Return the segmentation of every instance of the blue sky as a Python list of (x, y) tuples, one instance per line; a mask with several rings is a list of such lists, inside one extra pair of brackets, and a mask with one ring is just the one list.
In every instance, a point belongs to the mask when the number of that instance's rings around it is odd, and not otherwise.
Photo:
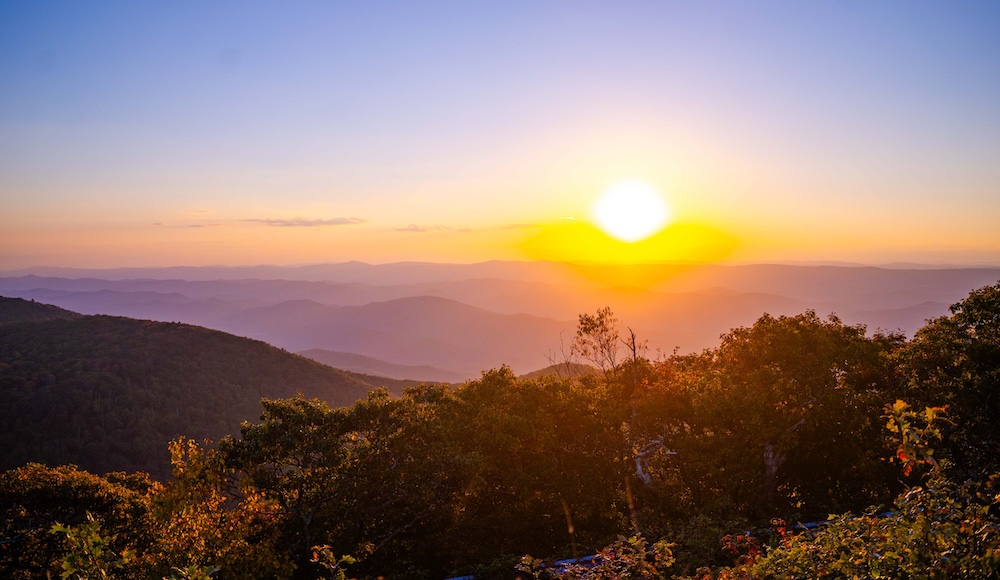
[[(0, 197), (6, 210), (0, 218), (0, 266), (223, 262), (518, 258), (514, 227), (583, 218), (601, 190), (619, 179), (643, 178), (662, 190), (681, 218), (709, 225), (740, 241), (731, 259), (1000, 262), (1000, 237), (994, 233), (1000, 202), (1000, 3), (881, 2), (274, 2), (5, 2), (0, 8)], [(310, 233), (267, 231), (269, 222), (311, 223)]]

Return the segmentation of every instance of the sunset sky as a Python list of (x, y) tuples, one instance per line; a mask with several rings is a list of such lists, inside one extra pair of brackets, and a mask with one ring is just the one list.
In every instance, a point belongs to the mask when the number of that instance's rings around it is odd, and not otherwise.
[[(502, 1), (492, 2), (3, 2), (0, 9), (0, 271), (43, 265), (90, 267), (424, 260), (450, 262), (551, 259), (610, 261), (820, 261), (1000, 264), (1000, 2), (613, 2)], [(663, 232), (635, 243), (614, 240), (595, 228), (592, 208), (606, 188), (632, 179), (662, 192), (671, 217)]]

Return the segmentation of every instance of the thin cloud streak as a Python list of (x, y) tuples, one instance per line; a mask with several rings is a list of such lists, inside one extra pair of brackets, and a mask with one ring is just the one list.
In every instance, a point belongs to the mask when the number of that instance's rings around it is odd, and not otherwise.
[(341, 218), (321, 219), (306, 219), (302, 218), (284, 219), (245, 219), (244, 222), (257, 223), (275, 227), (319, 227), (328, 226), (351, 225), (366, 223), (367, 219), (351, 217), (339, 217)]
[(400, 228), (394, 228), (396, 231), (405, 232), (421, 233), (435, 231), (441, 231), (449, 229), (442, 225), (425, 225), (409, 224), (408, 226)]
[(409, 224), (408, 226), (399, 228), (394, 228), (394, 231), (415, 233), (438, 232), (442, 231), (465, 232), (471, 232), (475, 230), (468, 228), (455, 228), (439, 224), (431, 225), (427, 225)]

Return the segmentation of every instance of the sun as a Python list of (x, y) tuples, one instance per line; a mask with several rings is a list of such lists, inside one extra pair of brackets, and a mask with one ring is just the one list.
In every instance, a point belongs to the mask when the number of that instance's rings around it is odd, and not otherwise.
[(632, 180), (617, 183), (605, 191), (592, 207), (593, 218), (599, 228), (612, 237), (628, 243), (638, 242), (662, 230), (668, 223), (671, 217), (669, 208), (661, 194), (653, 187), (642, 181)]

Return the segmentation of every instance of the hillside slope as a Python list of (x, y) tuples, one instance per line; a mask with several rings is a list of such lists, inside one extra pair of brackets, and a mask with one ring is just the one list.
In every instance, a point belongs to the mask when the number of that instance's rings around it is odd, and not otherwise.
[(194, 326), (103, 316), (85, 316), (74, 319), (59, 319), (6, 324), (0, 334), (0, 401), (0, 470), (34, 461), (52, 464), (74, 463), (94, 472), (143, 469), (161, 477), (168, 472), (166, 442), (180, 435), (214, 439), (237, 432), (241, 421), (257, 419), (261, 411), (258, 399), (303, 395), (322, 399), (333, 405), (349, 405), (375, 387), (385, 385), (397, 392), (410, 383), (344, 372), (260, 342)]
[(22, 322), (32, 322), (56, 319), (75, 319), (82, 315), (56, 306), (17, 298), (11, 298), (0, 296), (0, 325)]

